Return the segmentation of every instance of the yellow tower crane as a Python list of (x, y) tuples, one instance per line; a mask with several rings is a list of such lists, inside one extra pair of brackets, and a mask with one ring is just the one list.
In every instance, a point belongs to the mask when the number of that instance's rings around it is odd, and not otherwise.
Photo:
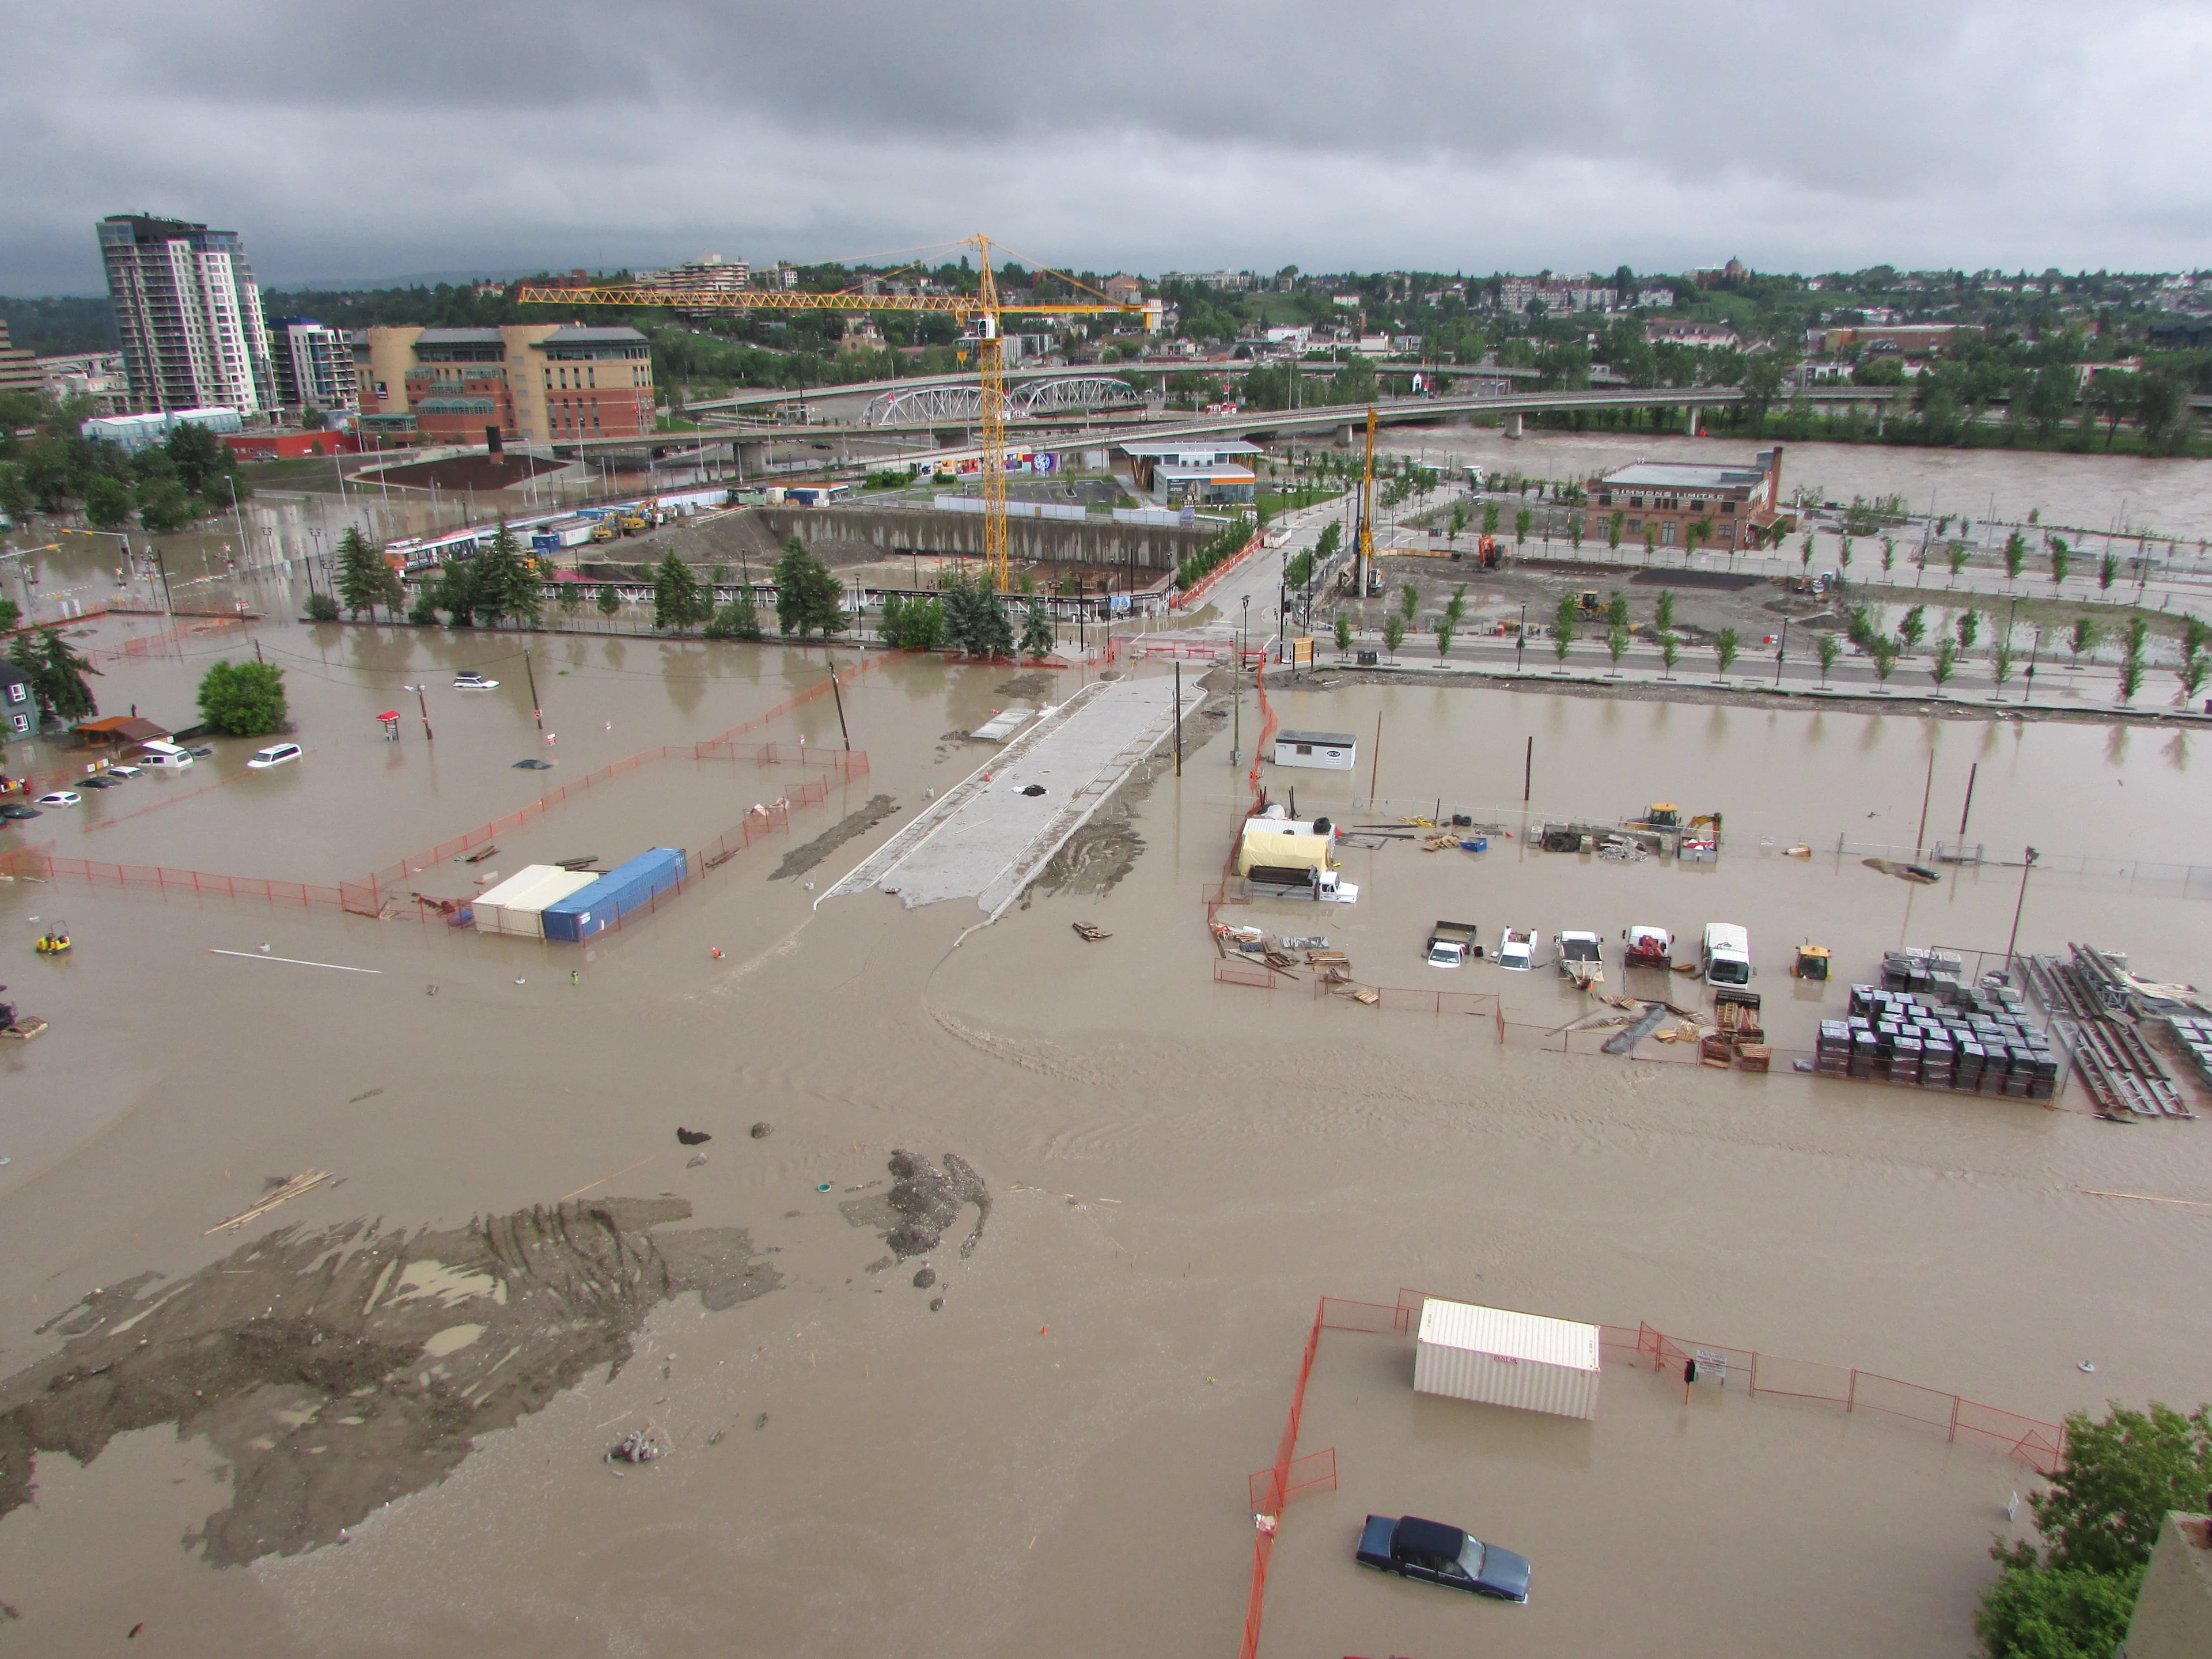
[[(969, 324), (978, 361), (987, 569), (997, 592), (1006, 592), (1009, 583), (1006, 477), (1006, 408), (1002, 341), (1002, 309), (993, 267), (991, 240), (979, 233), (953, 246), (975, 246), (979, 256), (979, 285), (975, 294), (880, 295), (848, 289), (830, 293), (752, 289), (687, 291), (638, 284), (580, 287), (523, 285), (516, 294), (519, 303), (639, 308), (669, 307), (694, 312), (753, 310), (896, 311), (947, 313)], [(1064, 273), (1040, 265), (1039, 273), (1052, 275), (1096, 300), (1022, 304), (1009, 308), (1018, 314), (1153, 314), (1154, 307), (1112, 300)]]
[(1367, 595), (1373, 569), (1374, 554), (1371, 526), (1374, 506), (1374, 460), (1377, 415), (1376, 409), (1370, 405), (1366, 422), (1365, 459), (1358, 507), (1358, 524), (1355, 577), (1358, 586), (1358, 598), (1364, 601)]

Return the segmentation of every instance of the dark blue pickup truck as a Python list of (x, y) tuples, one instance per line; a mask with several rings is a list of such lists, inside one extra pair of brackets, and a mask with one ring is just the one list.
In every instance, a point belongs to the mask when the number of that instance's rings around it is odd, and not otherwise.
[(1412, 1516), (1401, 1518), (1370, 1515), (1366, 1518), (1356, 1559), (1363, 1565), (1494, 1598), (1518, 1602), (1527, 1601), (1531, 1568), (1525, 1557), (1480, 1541), (1458, 1528)]

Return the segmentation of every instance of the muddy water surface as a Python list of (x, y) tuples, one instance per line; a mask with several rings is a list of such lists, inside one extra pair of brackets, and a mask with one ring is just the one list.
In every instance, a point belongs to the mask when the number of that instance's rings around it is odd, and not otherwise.
[[(101, 1334), (83, 1298), (151, 1271), (134, 1299), (353, 1227), (461, 1236), (483, 1218), (622, 1200), (654, 1206), (653, 1248), (742, 1233), (759, 1294), (717, 1311), (681, 1280), (623, 1315), (629, 1352), (500, 1425), (459, 1424), (469, 1447), (319, 1547), (218, 1567), (197, 1547), (266, 1493), (268, 1424), (241, 1438), (185, 1410), (34, 1462), (35, 1500), (0, 1518), (1, 1640), (76, 1652), (144, 1631), (183, 1653), (359, 1655), (463, 1646), (488, 1654), (1226, 1650), (1242, 1620), (1251, 1545), (1244, 1477), (1270, 1459), (1317, 1295), (1390, 1301), (1402, 1285), (1864, 1367), (2046, 1418), (2112, 1396), (2195, 1401), (2212, 1358), (2197, 1256), (2211, 1213), (2083, 1195), (2082, 1187), (2212, 1200), (2203, 1123), (2117, 1127), (2064, 1110), (1500, 1048), (1492, 1024), (1217, 985), (1200, 905), (1245, 794), (1220, 734), (1152, 779), (1110, 847), (1118, 880), (1074, 879), (952, 949), (975, 914), (867, 894), (815, 908), (803, 878), (769, 879), (793, 848), (895, 800), (805, 878), (826, 884), (988, 752), (950, 738), (1005, 703), (1005, 672), (897, 662), (848, 689), (845, 712), (872, 769), (650, 920), (575, 952), (325, 915), (60, 887), (0, 890), (0, 930), (65, 905), (78, 953), (9, 975), (54, 1030), (0, 1059), (0, 1367), (28, 1388)], [(1959, 1653), (2019, 1468), (1911, 1430), (1786, 1406), (1710, 1409), (1641, 1373), (1612, 1372), (1589, 1428), (1413, 1400), (1405, 1351), (1385, 1338), (1327, 1342), (1303, 1443), (1339, 1447), (1341, 1488), (1291, 1510), (1269, 1606), (1267, 1651), (1704, 1652), (1727, 1641), (1817, 1654)], [(1348, 688), (1277, 697), (1285, 720), (1362, 734), (1358, 775), (1270, 774), (1270, 787), (1363, 821), (1454, 806), (1517, 826), (1523, 740), (1538, 738), (1533, 813), (1620, 812), (1656, 799), (1728, 815), (1723, 858), (1700, 870), (1529, 853), (1519, 834), (1480, 856), (1393, 845), (1348, 856), (1359, 905), (1244, 912), (1276, 930), (1329, 933), (1372, 982), (1502, 992), (1515, 1020), (1543, 1030), (1579, 1011), (1553, 978), (1426, 969), (1419, 945), (1436, 916), (1595, 928), (1736, 920), (1751, 927), (1778, 1042), (1796, 1042), (1896, 941), (2003, 945), (2019, 872), (1972, 869), (1917, 889), (1842, 857), (1784, 858), (1791, 841), (1912, 843), (1933, 748), (1939, 825), (1953, 833), (1967, 764), (1980, 761), (1972, 839), (2186, 863), (2204, 802), (2186, 747), (2141, 732), (1598, 702), (1427, 687)], [(478, 823), (527, 796), (528, 705), (454, 702), (436, 789), (413, 732), (390, 760), (365, 707), (388, 681), (301, 674), (301, 740), (317, 751), (284, 778), (280, 834), (251, 840), (229, 787), (80, 839), (162, 835), (180, 862), (284, 857), (323, 879)], [(564, 770), (578, 732), (609, 751), (713, 734), (819, 675), (819, 654), (700, 647), (694, 706), (657, 673), (610, 673), (595, 641), (545, 696)], [(2144, 878), (2037, 872), (2022, 943), (2095, 938), (2160, 975), (2203, 979), (2203, 910)], [(1366, 1510), (1441, 1513), (1533, 1557), (1538, 1593), (1526, 1609), (1484, 1608), (1358, 1573), (1348, 1553)], [(696, 843), (787, 769), (695, 785), (665, 766), (534, 825), (521, 854)], [(991, 1197), (902, 1255), (891, 1157), (970, 1170)], [(419, 1366), (489, 1364), (501, 1317), (426, 1295), (419, 1344), (477, 1323), (486, 1333)], [(1835, 947), (1840, 979), (1819, 1002), (1779, 972), (1784, 945), (1808, 933)], [(233, 1239), (204, 1231), (306, 1169), (338, 1176)], [(410, 677), (460, 647), (410, 638), (374, 672)], [(769, 736), (833, 741), (836, 708), (817, 698)], [(609, 1446), (649, 1425), (669, 1455), (611, 1468)], [(270, 951), (368, 975), (205, 953)], [(289, 1379), (251, 1410), (305, 1412)], [(1381, 716), (1380, 811), (1362, 805)], [(319, 665), (308, 629), (270, 639)]]

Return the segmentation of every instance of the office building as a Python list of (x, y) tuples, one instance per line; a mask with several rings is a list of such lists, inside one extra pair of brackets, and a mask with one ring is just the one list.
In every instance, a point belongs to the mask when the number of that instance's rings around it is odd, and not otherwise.
[(314, 407), (324, 411), (349, 411), (359, 409), (359, 394), (351, 337), (310, 319), (279, 319), (270, 326), (277, 403), (290, 408)]
[(647, 436), (655, 430), (655, 397), (650, 345), (635, 328), (533, 324), (471, 328), (372, 327), (365, 331), (366, 375), (359, 391), (363, 430), (441, 442), (483, 443), (489, 427), (529, 442), (556, 443), (581, 439)]
[(1655, 546), (1675, 546), (1686, 539), (1686, 526), (1703, 521), (1700, 539), (1713, 550), (1731, 552), (1759, 546), (1782, 514), (1778, 492), (1784, 453), (1779, 446), (1759, 453), (1751, 465), (1639, 462), (1595, 479), (1589, 486), (1594, 531), (1617, 512), (1624, 515), (1624, 538), (1632, 543), (1648, 539)]
[(199, 224), (142, 215), (118, 215), (100, 222), (99, 236), (133, 405), (143, 411), (224, 406), (253, 415), (272, 407), (276, 397), (271, 356), (258, 289), (237, 234)]

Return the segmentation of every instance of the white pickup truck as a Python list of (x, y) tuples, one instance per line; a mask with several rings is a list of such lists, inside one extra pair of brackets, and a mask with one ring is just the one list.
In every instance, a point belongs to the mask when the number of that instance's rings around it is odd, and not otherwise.
[(1450, 968), (1463, 966), (1476, 949), (1479, 929), (1476, 924), (1464, 924), (1438, 920), (1434, 925), (1428, 940), (1426, 960), (1429, 965)]
[(1527, 971), (1532, 967), (1534, 952), (1540, 942), (1540, 933), (1537, 930), (1509, 928), (1504, 933), (1498, 951), (1498, 966), (1510, 970)]

